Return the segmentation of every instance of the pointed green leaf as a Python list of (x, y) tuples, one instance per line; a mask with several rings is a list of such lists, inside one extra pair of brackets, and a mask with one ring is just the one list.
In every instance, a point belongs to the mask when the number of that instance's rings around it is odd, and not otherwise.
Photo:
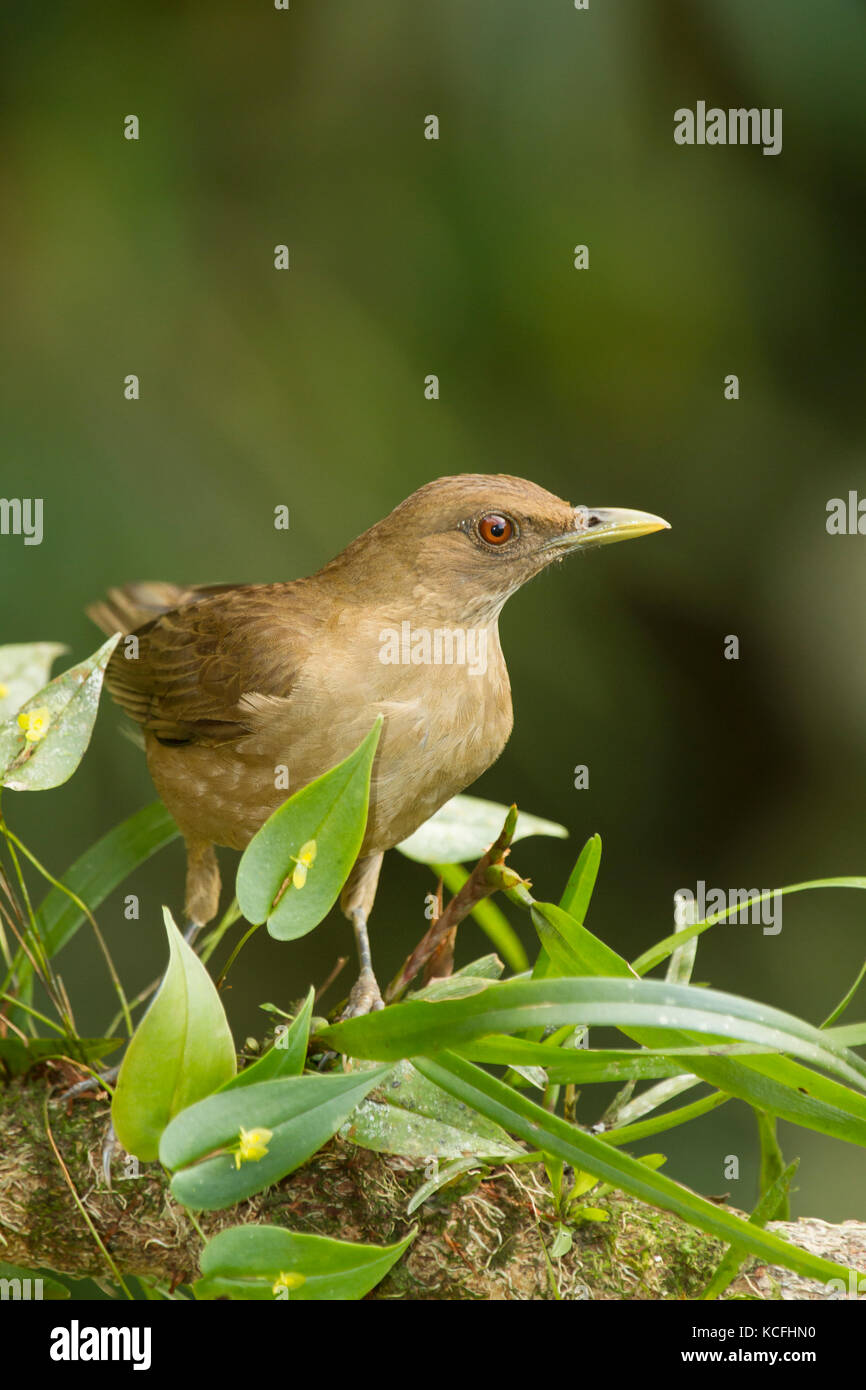
[[(403, 1255), (416, 1234), (413, 1230), (403, 1241), (382, 1247), (340, 1241), (322, 1236), (290, 1232), (280, 1227), (246, 1224), (217, 1233), (206, 1245), (201, 1257), (201, 1279), (193, 1286), (197, 1299), (223, 1298), (271, 1301), (281, 1297), (291, 1301), (354, 1301), (364, 1297)], [(280, 1285), (281, 1276), (299, 1274), (304, 1282), (294, 1288)]]
[(574, 918), (555, 904), (535, 902), (531, 910), (531, 916), (540, 940), (552, 963), (554, 975), (562, 977), (580, 975), (615, 975), (619, 973), (621, 957)]
[(236, 1060), (232, 1037), (219, 996), (206, 969), (179, 932), (167, 908), (163, 909), (170, 954), (169, 965), (159, 990), (130, 1041), (119, 1074), (111, 1112), (116, 1135), (127, 1151), (145, 1162), (157, 1158), (160, 1136), (173, 1116), (215, 1090), (236, 1071)]
[[(246, 919), (255, 925), (267, 920), (269, 934), (280, 940), (296, 939), (310, 932), (330, 911), (356, 860), (363, 841), (367, 816), (371, 768), (383, 720), (380, 714), (370, 732), (349, 757), (290, 797), (261, 827), (243, 853), (236, 882), (237, 900)], [(300, 885), (291, 881), (303, 849), (314, 844), (314, 856)]]
[[(60, 675), (27, 700), (20, 712), (0, 727), (0, 781), (12, 790), (36, 790), (53, 788), (67, 781), (77, 768), (88, 746), (96, 716), (106, 665), (119, 639), (118, 633), (105, 642), (90, 658)], [(29, 731), (21, 726), (28, 719), (32, 722)]]
[(559, 903), (560, 909), (581, 923), (585, 921), (600, 866), (602, 844), (600, 835), (594, 834), (586, 842), (573, 869)]
[(220, 1089), (224, 1091), (265, 1081), (301, 1075), (305, 1065), (315, 991), (312, 986), (301, 1009), (290, 1025), (281, 1032), (274, 1043), (263, 1056), (225, 1083)]
[[(181, 1112), (164, 1131), (159, 1148), (160, 1161), (174, 1173), (170, 1189), (178, 1201), (193, 1209), (215, 1210), (230, 1206), (275, 1183), (302, 1164), (328, 1140), (373, 1087), (380, 1084), (391, 1068), (375, 1067), (344, 1074), (317, 1074), (270, 1081), (220, 1092)], [(262, 1157), (237, 1162), (235, 1155), (243, 1131), (270, 1130)]]

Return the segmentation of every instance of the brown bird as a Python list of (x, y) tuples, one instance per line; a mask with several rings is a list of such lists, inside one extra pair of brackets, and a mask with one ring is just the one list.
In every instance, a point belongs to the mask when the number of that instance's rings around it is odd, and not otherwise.
[(497, 760), (513, 724), (509, 679), (498, 636), (498, 616), (507, 598), (545, 567), (569, 553), (667, 528), (667, 521), (639, 511), (574, 507), (530, 481), (511, 476), (464, 474), (426, 484), (311, 577), (269, 584), (190, 587), (148, 582), (127, 585), (87, 611), (105, 632), (135, 632), (138, 645), (120, 643), (108, 666), (106, 682), (119, 704), (144, 730), (148, 766), (159, 794), (181, 829), (187, 850), (186, 915), (197, 930), (217, 913), (221, 885), (214, 845), (242, 848), (286, 797), (274, 770), (285, 765), (293, 793), (346, 757), (369, 731), (379, 712), (385, 720), (372, 770), (369, 816), (363, 846), (341, 896), (341, 909), (354, 926), (361, 972), (349, 1000), (349, 1013), (383, 1007), (371, 964), (367, 927), (384, 852), (402, 841)]

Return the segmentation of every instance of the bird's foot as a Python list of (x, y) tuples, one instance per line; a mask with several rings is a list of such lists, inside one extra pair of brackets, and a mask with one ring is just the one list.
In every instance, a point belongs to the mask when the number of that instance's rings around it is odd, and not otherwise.
[(103, 1082), (113, 1084), (117, 1079), (120, 1070), (120, 1066), (114, 1066), (101, 1073), (99, 1077), (89, 1077), (79, 1082), (74, 1084), (62, 1093), (59, 1098), (61, 1102), (77, 1098), (78, 1096), (92, 1092), (96, 1093), (103, 1088)]
[(350, 993), (348, 1001), (340, 1016), (339, 1022), (383, 1009), (385, 1005), (372, 969), (363, 968), (357, 980)]

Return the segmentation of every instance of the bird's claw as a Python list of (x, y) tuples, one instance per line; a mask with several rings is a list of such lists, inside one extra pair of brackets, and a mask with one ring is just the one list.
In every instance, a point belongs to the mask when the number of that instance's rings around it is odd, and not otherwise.
[(343, 1021), (350, 1018), (362, 1016), (371, 1012), (382, 1010), (385, 1006), (378, 984), (372, 970), (364, 968), (361, 972), (350, 993), (346, 1006), (342, 1012), (339, 1021)]

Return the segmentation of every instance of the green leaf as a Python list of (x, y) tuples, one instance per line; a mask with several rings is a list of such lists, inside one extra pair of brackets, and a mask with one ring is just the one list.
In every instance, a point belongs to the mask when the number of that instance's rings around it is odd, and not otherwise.
[(657, 1079), (678, 1076), (691, 1070), (694, 1057), (713, 1055), (755, 1055), (755, 1044), (694, 1044), (682, 1048), (658, 1049), (600, 1049), (568, 1048), (516, 1038), (505, 1034), (491, 1034), (460, 1045), (460, 1054), (475, 1062), (515, 1067), (543, 1067), (549, 1082), (556, 1084), (585, 1084), (631, 1080)]
[(581, 923), (585, 921), (600, 866), (602, 845), (601, 838), (598, 834), (594, 834), (586, 842), (573, 869), (559, 903), (560, 909)]
[(823, 887), (843, 887), (866, 889), (866, 877), (842, 876), (802, 882), (762, 893), (742, 904), (737, 904), (711, 914), (706, 918), (665, 937), (635, 959), (632, 966), (635, 973), (643, 975), (659, 964), (688, 941), (720, 922), (754, 904), (773, 898), (776, 893), (782, 895)]
[[(765, 1112), (755, 1111), (759, 1135), (761, 1158), (759, 1184), (762, 1192), (768, 1192), (787, 1170), (778, 1139), (776, 1117)], [(787, 1190), (780, 1195), (780, 1204), (777, 1209), (769, 1211), (767, 1219), (771, 1220), (790, 1221), (790, 1207), (788, 1201)]]
[(70, 1297), (70, 1290), (58, 1280), (15, 1265), (0, 1262), (0, 1301), (16, 1297), (16, 1284), (7, 1290), (7, 1281), (20, 1281), (19, 1297), (23, 1297), (25, 1289), (29, 1289), (28, 1300), (62, 1300)]
[(573, 1242), (573, 1238), (571, 1233), (566, 1226), (560, 1223), (557, 1228), (554, 1240), (550, 1247), (548, 1253), (551, 1259), (557, 1259), (561, 1258), (571, 1250)]
[(660, 1133), (665, 1133), (680, 1125), (691, 1122), (728, 1102), (732, 1098), (723, 1091), (716, 1091), (688, 1105), (667, 1111), (650, 1119), (641, 1120), (604, 1133), (600, 1136), (606, 1142), (618, 1147), (627, 1144), (631, 1144)]
[(377, 1285), (404, 1253), (414, 1238), (414, 1230), (402, 1241), (383, 1247), (345, 1242), (320, 1236), (290, 1232), (280, 1227), (246, 1224), (220, 1232), (207, 1243), (201, 1255), (201, 1278), (193, 1287), (198, 1300), (225, 1297), (234, 1299), (276, 1301), (274, 1287), (282, 1274), (300, 1274), (304, 1281), (298, 1288), (278, 1290), (289, 1301), (354, 1301), (362, 1298)]
[[(866, 1146), (866, 1096), (784, 1056), (755, 1055), (740, 1059), (726, 1057), (720, 1050), (720, 1056), (692, 1056), (688, 1068), (708, 1083), (759, 1108), (821, 1133)], [(637, 1041), (653, 1048), (690, 1046), (696, 1039), (687, 1032), (668, 1028), (632, 1026), (619, 1021), (621, 1030)], [(368, 1019), (348, 1020), (338, 1028), (360, 1024), (381, 1029), (383, 1017), (387, 1016), (386, 1035), (397, 1037), (403, 1032), (403, 1017), (396, 1009), (453, 1009), (458, 1001), (427, 1006), (409, 1001)], [(418, 1046), (416, 1037), (405, 1053), (435, 1051), (452, 1043), (451, 1020), (440, 1012), (437, 1020), (427, 1012), (428, 1031), (425, 1046)], [(355, 1055), (362, 1055), (358, 1036), (341, 1034), (329, 1041)], [(519, 988), (530, 983), (536, 991), (544, 982), (511, 982), (492, 987), (498, 990)], [(578, 984), (590, 989), (592, 981), (550, 981), (553, 988)], [(708, 1000), (711, 992), (683, 986), (694, 995)], [(495, 1019), (489, 1017), (487, 1032), (501, 1031)], [(465, 1008), (482, 1000), (459, 1000), (459, 1006)], [(666, 982), (645, 982), (663, 989)], [(623, 960), (622, 971), (629, 969)], [(475, 1039), (463, 1038), (464, 1044)], [(521, 1009), (517, 1016), (526, 1017)]]
[(312, 986), (297, 1016), (262, 1057), (229, 1080), (220, 1088), (221, 1092), (263, 1082), (302, 1074), (306, 1058), (315, 991)]
[(52, 665), (56, 657), (69, 651), (65, 645), (51, 642), (37, 642), (24, 644), (12, 644), (0, 646), (0, 722), (7, 720), (20, 709), (26, 700), (48, 682)]
[[(476, 1158), (451, 1160), (439, 1166), (434, 1164), (433, 1176), (428, 1179), (415, 1191), (406, 1208), (407, 1215), (411, 1215), (438, 1191), (454, 1183), (469, 1173), (484, 1168), (483, 1160)], [(460, 1183), (461, 1191), (464, 1185)]]
[(442, 1052), (436, 1059), (416, 1058), (416, 1067), (430, 1079), (529, 1144), (603, 1179), (645, 1201), (682, 1217), (687, 1222), (727, 1241), (735, 1241), (766, 1262), (784, 1265), (807, 1277), (825, 1280), (848, 1274), (848, 1270), (793, 1246), (775, 1235), (752, 1226), (659, 1173), (649, 1171), (644, 1165), (547, 1111), (502, 1082), (450, 1052)]
[[(339, 895), (361, 848), (366, 824), (371, 770), (383, 720), (380, 714), (370, 732), (349, 757), (290, 797), (265, 823), (249, 843), (241, 859), (236, 884), (238, 902), (246, 919), (255, 925), (267, 920), (269, 933), (280, 941), (298, 938), (308, 933), (325, 917)], [(288, 881), (303, 847), (315, 843), (315, 856), (301, 888)]]
[(451, 976), (432, 979), (430, 983), (412, 993), (410, 998), (433, 1000), (442, 998), (461, 997), (465, 994), (476, 993), (501, 976), (504, 968), (503, 963), (497, 955), (490, 954), (454, 971)]
[(616, 975), (620, 973), (622, 958), (578, 921), (555, 904), (535, 902), (531, 910), (531, 916), (541, 943), (547, 953), (557, 976), (594, 975)]
[[(178, 827), (161, 802), (153, 802), (114, 828), (88, 849), (64, 874), (62, 882), (93, 910), (139, 865), (180, 834)], [(52, 888), (43, 900), (36, 912), (40, 935), (49, 958), (54, 957), (68, 942), (86, 919), (75, 902), (59, 888)], [(32, 965), (22, 950), (15, 957), (14, 970), (22, 999), (32, 977)], [(8, 987), (11, 971), (2, 987)]]
[[(799, 1160), (795, 1160), (777, 1176), (764, 1192), (755, 1209), (748, 1219), (750, 1224), (763, 1228), (769, 1220), (780, 1219), (774, 1214), (782, 1207), (787, 1209), (791, 1183), (799, 1165)], [(742, 1265), (748, 1257), (748, 1251), (734, 1243), (726, 1252), (701, 1297), (705, 1300), (712, 1300), (719, 1297), (737, 1276)]]
[(519, 980), (491, 983), (483, 993), (462, 999), (430, 1003), (412, 1000), (364, 1017), (349, 1019), (324, 1029), (319, 1036), (330, 1046), (349, 1055), (377, 1060), (396, 1060), (454, 1047), (487, 1034), (517, 1031), (525, 1027), (576, 1024), (667, 1029), (683, 1028), (722, 1039), (753, 1043), (803, 1057), (866, 1090), (866, 1062), (806, 1022), (764, 1004), (722, 992), (653, 980), (594, 978)]
[(398, 1154), (404, 1157), (454, 1159), (473, 1157), (506, 1159), (520, 1156), (523, 1152), (500, 1127), (473, 1112), (427, 1080), (408, 1061), (402, 1061), (392, 1072), (385, 1083), (355, 1109), (340, 1130), (341, 1137), (369, 1150)]
[(101, 1038), (29, 1038), (26, 1043), (13, 1035), (0, 1039), (0, 1069), (12, 1076), (24, 1075), (31, 1067), (48, 1058), (67, 1057), (93, 1065), (101, 1059), (123, 1045), (123, 1039)]
[[(753, 1057), (739, 1061), (722, 1056), (694, 1058), (689, 1068), (707, 1082), (731, 1095), (792, 1122), (842, 1140), (866, 1145), (866, 1101), (862, 1095), (785, 1057), (779, 1056)], [(660, 1048), (668, 1044), (675, 1049), (696, 1040), (681, 1031), (636, 1028), (623, 1026), (621, 1031), (645, 1046)], [(630, 979), (639, 962), (633, 967), (614, 953), (607, 974)], [(698, 924), (669, 938), (675, 947), (704, 927)], [(832, 881), (847, 886), (866, 885), (865, 879)], [(583, 960), (590, 973), (592, 956), (585, 953)], [(529, 1030), (529, 1037), (540, 1037), (540, 1031)], [(648, 959), (652, 952), (647, 955), (646, 969), (654, 962)]]
[[(391, 1068), (378, 1067), (345, 1074), (318, 1074), (268, 1081), (215, 1094), (179, 1113), (163, 1134), (158, 1153), (162, 1164), (174, 1173), (170, 1189), (179, 1202), (193, 1209), (215, 1210), (230, 1206), (271, 1185), (302, 1164), (330, 1138), (371, 1089), (380, 1084)], [(239, 1143), (241, 1130), (271, 1130), (263, 1158), (236, 1163), (234, 1153)]]
[[(0, 727), (0, 781), (12, 790), (36, 790), (53, 788), (67, 781), (77, 768), (88, 746), (96, 716), (105, 668), (120, 637), (116, 633), (88, 659), (60, 675), (26, 701), (20, 713)], [(28, 741), (19, 723), (20, 718), (38, 711), (44, 713), (47, 732), (37, 741)]]
[[(400, 852), (414, 861), (427, 864), (456, 864), (476, 861), (487, 851), (501, 831), (510, 807), (471, 796), (458, 795), (448, 802), (406, 840), (397, 846)], [(518, 816), (512, 843), (532, 835), (543, 835), (566, 839), (568, 831), (559, 824), (522, 812)]]
[(111, 1112), (115, 1132), (123, 1147), (144, 1162), (157, 1158), (160, 1137), (173, 1116), (214, 1091), (237, 1070), (232, 1037), (218, 993), (205, 968), (179, 932), (167, 907), (163, 909), (170, 954), (168, 969), (157, 994), (132, 1037), (120, 1069)]

